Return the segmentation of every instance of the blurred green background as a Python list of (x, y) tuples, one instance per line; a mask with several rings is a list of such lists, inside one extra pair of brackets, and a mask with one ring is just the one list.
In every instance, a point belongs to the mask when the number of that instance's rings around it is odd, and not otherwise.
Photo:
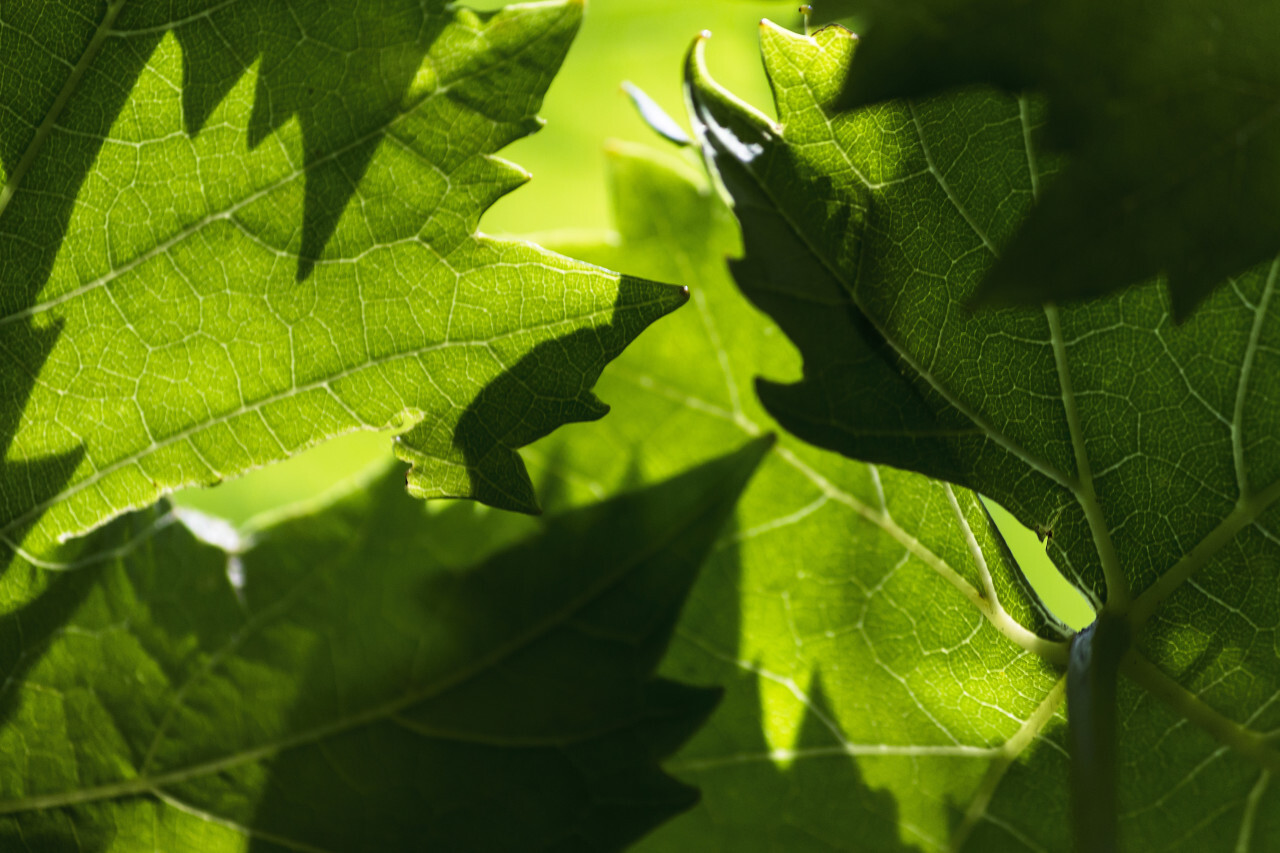
[[(533, 173), (533, 181), (502, 199), (483, 218), (480, 229), (491, 235), (515, 235), (563, 229), (610, 229), (603, 148), (608, 139), (622, 139), (660, 145), (664, 144), (638, 117), (620, 84), (629, 79), (683, 121), (681, 78), (684, 53), (702, 29), (714, 33), (711, 67), (723, 83), (761, 107), (771, 103), (757, 45), (758, 20), (764, 17), (798, 29), (803, 25), (796, 2), (742, 2), (738, 0), (588, 0), (584, 24), (563, 68), (551, 86), (541, 113), (547, 123), (543, 130), (506, 148), (501, 155)], [(315, 496), (391, 454), (388, 435), (368, 432), (342, 437), (280, 463), (210, 489), (190, 489), (175, 495), (176, 502), (240, 523), (262, 512)], [(478, 9), (496, 9), (506, 4), (497, 0), (465, 4)]]
[[(707, 29), (714, 35), (708, 54), (712, 72), (727, 88), (771, 114), (771, 98), (757, 47), (758, 20), (766, 18), (798, 30), (804, 25), (796, 2), (742, 2), (738, 0), (589, 0), (584, 24), (562, 71), (553, 82), (541, 113), (548, 123), (540, 132), (505, 149), (502, 155), (533, 173), (533, 181), (499, 201), (483, 218), (480, 229), (491, 235), (520, 235), (564, 229), (610, 229), (603, 148), (609, 138), (665, 145), (641, 120), (620, 86), (625, 79), (635, 83), (685, 126), (681, 84), (683, 57), (696, 34)], [(240, 524), (261, 513), (317, 496), (392, 454), (389, 434), (366, 432), (341, 437), (281, 463), (209, 489), (186, 490), (174, 496), (176, 502)], [(1037, 537), (994, 504), (990, 508), (1015, 555), (1048, 604), (1070, 625), (1078, 628), (1092, 621), (1092, 609), (1054, 568)], [(480, 9), (497, 9), (504, 3), (490, 0), (467, 4)]]

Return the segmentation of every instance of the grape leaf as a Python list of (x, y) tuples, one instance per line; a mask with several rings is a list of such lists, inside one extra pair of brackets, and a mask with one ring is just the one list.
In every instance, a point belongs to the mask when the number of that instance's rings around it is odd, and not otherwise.
[(0, 836), (6, 849), (273, 850), (617, 850), (663, 818), (693, 805), (696, 793), (659, 772), (657, 761), (680, 745), (713, 706), (719, 693), (653, 677), (653, 673), (695, 573), (769, 441), (759, 441), (662, 484), (554, 517), (546, 523), (458, 506), (436, 513), (404, 494), (400, 471), (388, 471), (325, 506), (213, 544), (216, 523), (163, 507), (121, 518), (83, 542), (74, 570), (52, 574), (15, 559), (0, 582), (9, 608), (0, 621), (0, 648), (8, 675), (0, 698)]
[[(1047, 727), (1059, 726), (1061, 634), (1054, 628), (997, 542), (973, 493), (882, 466), (868, 466), (783, 435), (743, 495), (734, 522), (713, 551), (691, 595), (662, 671), (684, 682), (722, 685), (729, 692), (709, 724), (666, 768), (703, 791), (703, 803), (642, 841), (640, 850), (805, 850), (809, 831), (875, 846), (899, 833), (895, 810), (924, 837), (946, 836), (956, 803), (979, 802), (1016, 756), (1036, 749)], [(601, 391), (618, 402), (610, 418), (588, 430), (570, 426), (529, 449), (530, 469), (561, 478), (548, 503), (578, 504), (630, 482), (649, 482), (710, 457), (748, 436), (776, 427), (748, 385), (752, 373), (798, 374), (798, 358), (776, 327), (738, 293), (722, 259), (741, 250), (729, 210), (690, 164), (622, 144), (609, 153), (619, 234), (572, 241), (537, 238), (567, 253), (603, 264), (622, 264), (645, 275), (690, 283), (692, 304), (629, 347), (601, 378)]]
[(0, 11), (0, 101), (8, 111), (0, 136), (6, 182), (0, 199), (0, 541), (37, 559), (53, 560), (56, 543), (182, 485), (208, 484), (279, 459), (335, 434), (361, 428), (412, 427), (396, 441), (401, 456), (414, 463), (408, 487), (419, 496), (466, 496), (527, 512), (537, 507), (517, 449), (569, 421), (599, 418), (607, 409), (589, 390), (601, 368), (647, 324), (683, 302), (681, 290), (615, 275), (520, 243), (490, 239), (475, 232), (482, 211), (529, 176), (492, 153), (539, 127), (535, 112), (578, 27), (583, 7), (577, 0), (527, 4), (484, 15), (436, 2), (381, 0), (335, 8), (312, 1), (151, 3), (19, 0)]
[(867, 15), (866, 46), (848, 80), (845, 105), (863, 105), (887, 98), (921, 96), (964, 85), (991, 84), (1013, 91), (1036, 90), (1047, 94), (1050, 110), (1047, 135), (1056, 148), (1072, 155), (1062, 175), (1047, 190), (989, 274), (981, 294), (1032, 301), (1078, 297), (1106, 292), (1160, 273), (1167, 275), (1175, 316), (1182, 318), (1222, 280), (1275, 255), (1280, 219), (1280, 128), (1275, 107), (1280, 95), (1280, 54), (1270, 36), (1280, 25), (1280, 9), (1273, 4), (1178, 0), (1124, 5), (1098, 0), (1068, 3), (1022, 2), (1015, 0), (932, 0), (908, 2), (833, 0), (817, 7), (827, 17), (853, 11)]
[[(785, 427), (807, 440), (855, 458), (913, 469), (990, 495), (1032, 529), (1051, 531), (1050, 553), (1068, 578), (1131, 627), (1135, 650), (1124, 659), (1118, 699), (1120, 832), (1146, 849), (1269, 849), (1280, 837), (1271, 778), (1280, 758), (1268, 736), (1280, 722), (1280, 663), (1273, 640), (1280, 618), (1274, 590), (1280, 587), (1280, 455), (1274, 441), (1280, 324), (1270, 309), (1279, 260), (1230, 279), (1187, 323), (1175, 326), (1168, 294), (1154, 283), (1085, 305), (975, 312), (965, 309), (1053, 171), (1034, 144), (1042, 112), (1037, 102), (980, 90), (843, 112), (836, 107), (856, 39), (836, 26), (806, 38), (766, 25), (762, 31), (765, 62), (775, 93), (779, 119), (771, 120), (715, 85), (705, 70), (703, 39), (689, 56), (687, 89), (696, 131), (743, 227), (745, 256), (732, 270), (745, 295), (775, 319), (805, 358), (801, 382), (757, 384), (765, 406)], [(962, 839), (947, 832), (911, 841), (924, 849), (1062, 849), (1068, 845), (1065, 728), (1046, 726), (1040, 746), (1009, 766)], [(917, 633), (903, 630), (883, 638), (886, 648), (915, 645)], [(903, 814), (931, 795), (923, 790), (896, 800)], [(956, 828), (973, 804), (951, 800)], [(1022, 675), (1007, 674), (1015, 694), (1030, 687)], [(835, 838), (829, 846), (856, 849), (856, 842)]]

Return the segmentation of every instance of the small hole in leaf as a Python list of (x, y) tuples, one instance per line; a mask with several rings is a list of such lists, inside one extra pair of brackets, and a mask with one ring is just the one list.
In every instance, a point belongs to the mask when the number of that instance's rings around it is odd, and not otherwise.
[(1023, 573), (1041, 600), (1054, 616), (1070, 628), (1077, 631), (1091, 624), (1097, 616), (1085, 595), (1064, 577), (1047, 553), (1047, 544), (1054, 534), (1051, 525), (1039, 524), (1034, 530), (1024, 526), (1011, 513), (989, 498), (982, 496), (982, 500)]

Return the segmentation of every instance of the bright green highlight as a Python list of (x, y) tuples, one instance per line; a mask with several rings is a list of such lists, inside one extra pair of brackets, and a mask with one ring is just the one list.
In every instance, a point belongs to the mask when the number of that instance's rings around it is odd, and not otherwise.
[[(769, 442), (757, 441), (667, 482), (538, 523), (524, 516), (457, 505), (438, 513), (404, 494), (402, 474), (386, 465), (328, 505), (251, 530), (249, 537), (211, 545), (194, 534), (208, 526), (161, 505), (123, 518), (79, 544), (76, 570), (56, 576), (16, 560), (4, 568), (0, 597), (27, 596), (21, 608), (0, 617), (0, 659), (9, 678), (0, 719), (0, 843), (6, 849), (67, 848), (237, 853), (265, 843), (288, 850), (547, 850), (569, 835), (589, 839), (594, 849), (619, 849), (694, 802), (697, 793), (663, 774), (656, 764), (695, 731), (717, 700), (717, 692), (653, 677), (653, 671), (690, 584)], [(58, 577), (33, 596), (29, 581)]]
[[(1133, 642), (1112, 711), (1119, 724), (1118, 787), (1121, 836), (1147, 849), (1268, 850), (1280, 834), (1270, 819), (1280, 792), (1268, 784), (1280, 758), (1268, 734), (1280, 723), (1274, 703), (1280, 668), (1273, 637), (1280, 628), (1280, 608), (1269, 591), (1280, 587), (1280, 448), (1273, 439), (1280, 401), (1274, 377), (1280, 368), (1280, 324), (1272, 310), (1278, 265), (1267, 263), (1226, 281), (1182, 324), (1165, 288), (1153, 283), (1101, 300), (1001, 310), (975, 308), (973, 300), (1038, 200), (1069, 176), (1040, 148), (1045, 106), (1037, 100), (973, 89), (930, 100), (893, 102), (843, 113), (838, 102), (858, 42), (836, 27), (806, 37), (767, 25), (762, 32), (763, 55), (777, 98), (777, 121), (745, 105), (711, 80), (699, 43), (686, 66), (687, 90), (705, 158), (732, 199), (743, 230), (744, 259), (732, 269), (742, 292), (773, 319), (803, 354), (803, 379), (780, 376), (757, 385), (766, 409), (791, 433), (841, 454), (972, 486), (1039, 530), (1053, 530), (1049, 554), (1069, 583), (1128, 623)], [(1025, 724), (999, 747), (999, 764), (979, 782), (974, 799), (950, 798), (952, 820), (937, 832), (918, 812), (939, 798), (925, 787), (899, 795), (874, 784), (842, 808), (898, 829), (901, 842), (924, 849), (1060, 849), (1069, 835), (1067, 750), (1056, 716), (1059, 689), (1007, 670), (996, 708), (1016, 697), (1043, 697), (1036, 716), (1008, 710)], [(902, 607), (912, 627), (877, 629), (869, 652), (889, 668), (920, 646), (921, 623), (960, 644), (926, 597), (917, 596)], [(898, 709), (911, 726), (946, 719), (923, 699)], [(835, 837), (835, 811), (803, 824), (818, 838)], [(1063, 647), (1018, 643), (1057, 668)], [(981, 600), (1012, 607), (1018, 599), (993, 583)], [(1017, 620), (1044, 637), (1065, 635), (1017, 614)], [(1017, 644), (1019, 635), (991, 611), (990, 622)], [(929, 766), (920, 779), (956, 774)], [(988, 552), (975, 532), (973, 554)], [(954, 703), (967, 695), (946, 687)]]
[[(986, 584), (969, 539), (973, 541), (1007, 612), (1057, 638), (1006, 558), (975, 495), (884, 466), (871, 466), (814, 448), (784, 431), (739, 502), (731, 527), (715, 547), (685, 609), (663, 671), (680, 680), (724, 685), (727, 696), (707, 727), (669, 766), (703, 791), (703, 803), (641, 844), (643, 851), (790, 851), (806, 830), (871, 846), (945, 835), (953, 818), (951, 803), (975, 802), (1003, 744), (1023, 730), (1053, 727), (1055, 670), (1002, 634), (982, 612), (979, 591)], [(752, 385), (756, 376), (800, 376), (797, 355), (775, 324), (744, 300), (721, 258), (742, 252), (732, 215), (691, 162), (675, 151), (616, 144), (609, 150), (617, 233), (543, 238), (565, 253), (661, 279), (690, 282), (692, 303), (641, 336), (602, 376), (598, 391), (614, 408), (600, 423), (560, 432), (528, 451), (531, 469), (560, 474), (560, 488), (548, 490), (548, 504), (589, 502), (616, 489), (659, 480), (778, 425), (762, 407)], [(907, 831), (878, 817), (870, 824), (849, 808), (867, 795), (876, 810), (900, 808)], [(1035, 644), (1036, 636), (1020, 627), (1018, 639)]]
[(1018, 565), (1040, 597), (1057, 618), (1075, 631), (1090, 625), (1096, 617), (1095, 611), (1081, 593), (1064, 578), (1047, 553), (1047, 542), (1043, 536), (1021, 524), (1014, 516), (994, 501), (983, 499), (983, 504), (991, 515)]
[[(352, 21), (319, 2), (242, 6), (203, 0), (171, 23), (156, 4), (102, 5), (86, 0), (81, 11), (98, 25), (81, 33), (39, 3), (4, 4), (0, 33), (20, 32), (4, 103), (57, 119), (37, 133), (8, 122), (0, 136), (25, 166), (12, 174), (0, 211), (0, 398), (8, 408), (0, 419), (0, 541), (46, 560), (60, 541), (183, 485), (209, 485), (286, 457), (342, 432), (396, 427), (398, 455), (415, 464), (408, 485), (415, 495), (472, 497), (499, 506), (533, 512), (538, 504), (516, 450), (568, 422), (596, 419), (605, 409), (589, 390), (601, 368), (649, 323), (684, 302), (680, 289), (621, 277), (518, 242), (491, 240), (475, 233), (483, 210), (526, 180), (524, 171), (492, 155), (539, 126), (535, 112), (581, 21), (580, 2), (535, 2), (490, 15), (402, 0), (356, 3)], [(70, 72), (42, 43), (76, 46)]]
[(1166, 280), (1174, 316), (1184, 320), (1212, 289), (1280, 251), (1280, 124), (1266, 119), (1280, 89), (1280, 67), (1272, 34), (1280, 27), (1280, 7), (1273, 3), (1164, 0), (1155, 3), (1117, 4), (1107, 0), (1031, 3), (994, 0), (822, 0), (815, 8), (828, 19), (851, 11), (866, 16), (865, 48), (839, 104), (842, 109), (894, 98), (925, 98), (966, 86), (993, 85), (1005, 91), (1039, 92), (1050, 102), (1049, 123), (1040, 132), (1047, 149), (1066, 154), (1063, 178), (1048, 187), (984, 280), (983, 298), (1028, 304), (1075, 299), (1113, 292), (1160, 275)]

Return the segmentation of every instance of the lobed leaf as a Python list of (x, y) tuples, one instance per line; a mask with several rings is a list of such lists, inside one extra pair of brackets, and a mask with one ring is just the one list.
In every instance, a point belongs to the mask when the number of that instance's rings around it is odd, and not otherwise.
[(505, 508), (536, 511), (531, 484), (515, 450), (567, 422), (599, 418), (607, 408), (589, 391), (602, 367), (650, 322), (684, 301), (681, 290), (623, 277), (516, 242), (491, 240), (475, 231), (483, 210), (529, 177), (493, 153), (539, 127), (535, 112), (579, 25), (581, 0), (532, 3), (482, 15), (435, 1), (379, 0), (342, 6), (307, 0), (165, 3), (17, 0), (0, 11), (0, 100), (10, 112), (0, 131), (0, 157), (6, 178), (0, 204), (0, 540), (34, 559), (55, 560), (56, 544), (183, 485), (210, 485), (349, 430), (410, 427), (397, 441), (414, 495), (472, 497)]
[(452, 850), (615, 850), (696, 801), (696, 792), (662, 774), (656, 766), (700, 725), (719, 694), (652, 676), (696, 571), (769, 443), (764, 439), (658, 485), (535, 524), (521, 517), (456, 507), (434, 514), (403, 494), (399, 472), (388, 471), (328, 505), (215, 544), (209, 520), (165, 508), (126, 516), (84, 541), (76, 563), (58, 575), (14, 559), (0, 582), (7, 611), (0, 619), (0, 650), (7, 675), (0, 698), (0, 837), (6, 850), (389, 850), (428, 847)]
[(1280, 224), (1280, 127), (1275, 120), (1275, 104), (1280, 93), (1280, 55), (1269, 35), (1280, 25), (1280, 11), (1274, 4), (1176, 0), (1136, 4), (1106, 2), (1043, 3), (1014, 0), (831, 0), (816, 7), (828, 19), (855, 11), (869, 20), (866, 45), (841, 104), (858, 107), (891, 98), (923, 96), (974, 84), (1045, 93), (1049, 104), (1048, 140), (1071, 155), (1060, 179), (1048, 187), (978, 291), (982, 298), (1037, 302), (1103, 294), (1159, 274), (1166, 275), (1175, 316), (1182, 320), (1223, 280), (1273, 256), (1280, 247), (1275, 235)]
[[(911, 843), (947, 836), (959, 810), (973, 809), (967, 824), (979, 825), (982, 803), (1014, 759), (1048, 747), (1043, 739), (1059, 725), (1061, 636), (996, 538), (974, 494), (891, 468), (856, 462), (785, 435), (767, 456), (738, 504), (733, 523), (714, 547), (687, 604), (662, 670), (677, 680), (725, 687), (727, 696), (708, 724), (666, 767), (703, 791), (702, 804), (645, 839), (637, 849), (661, 851), (808, 850), (817, 837), (840, 849), (895, 849), (900, 833)], [(748, 385), (752, 374), (798, 374), (797, 356), (774, 324), (738, 294), (723, 259), (741, 252), (741, 242), (727, 207), (687, 162), (620, 144), (609, 151), (618, 233), (558, 242), (546, 234), (538, 239), (577, 257), (691, 284), (691, 306), (641, 338), (601, 378), (601, 391), (618, 402), (609, 419), (576, 436), (572, 427), (529, 449), (531, 467), (560, 482), (547, 490), (549, 505), (582, 503), (624, 485), (657, 480), (776, 426)]]
[[(1035, 145), (1042, 109), (1031, 100), (981, 90), (842, 112), (837, 105), (856, 40), (836, 26), (807, 38), (767, 25), (762, 31), (764, 57), (778, 105), (776, 122), (737, 101), (707, 76), (700, 41), (689, 59), (686, 88), (704, 153), (733, 202), (744, 232), (745, 257), (732, 268), (744, 294), (773, 317), (805, 357), (800, 382), (759, 384), (765, 407), (796, 435), (854, 458), (906, 467), (980, 491), (1010, 509), (1029, 528), (1052, 531), (1050, 552), (1068, 579), (1132, 628), (1135, 650), (1124, 659), (1118, 697), (1121, 836), (1150, 849), (1237, 850), (1273, 847), (1271, 775), (1280, 765), (1269, 735), (1276, 728), (1280, 670), (1272, 638), (1280, 622), (1274, 594), (1280, 562), (1280, 457), (1271, 436), (1278, 409), (1274, 378), (1280, 331), (1271, 303), (1279, 261), (1230, 279), (1187, 323), (1175, 326), (1168, 294), (1154, 283), (1081, 306), (972, 312), (966, 308), (1029, 212), (1055, 167)], [(979, 801), (946, 800), (955, 817), (945, 830), (908, 839), (924, 849), (1062, 849), (1068, 844), (1065, 729), (1051, 724), (1035, 749), (1008, 764)], [(914, 832), (908, 811), (934, 796), (925, 788), (896, 798), (902, 837)], [(1032, 683), (1011, 671), (1007, 689), (1024, 696)]]

